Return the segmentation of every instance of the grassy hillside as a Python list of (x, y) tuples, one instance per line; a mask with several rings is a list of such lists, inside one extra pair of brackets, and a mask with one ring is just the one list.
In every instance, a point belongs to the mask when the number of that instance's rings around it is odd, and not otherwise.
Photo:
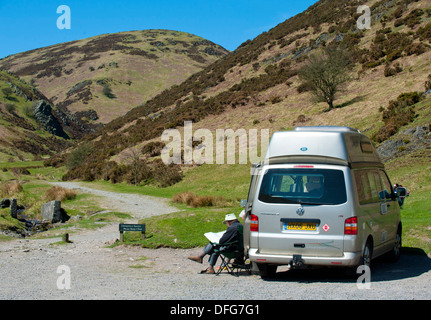
[(49, 132), (43, 124), (37, 121), (34, 115), (35, 104), (42, 99), (47, 99), (42, 93), (13, 74), (0, 70), (0, 162), (8, 161), (27, 160), (31, 160), (56, 153), (71, 145), (69, 141)]
[[(303, 13), (284, 22), (254, 39), (243, 43), (238, 49), (191, 76), (185, 81), (156, 96), (109, 123), (100, 131), (87, 137), (86, 142), (92, 150), (81, 164), (67, 170), (66, 179), (103, 180), (123, 184), (115, 185), (99, 181), (104, 187), (129, 189), (125, 182), (131, 182), (130, 173), (134, 170), (132, 153), (138, 156), (142, 174), (137, 191), (170, 197), (188, 190), (202, 196), (222, 196), (231, 208), (239, 210), (235, 202), (247, 195), (250, 165), (213, 165), (169, 167), (170, 173), (182, 171), (182, 181), (162, 189), (158, 188), (153, 175), (145, 175), (150, 165), (153, 173), (169, 169), (151, 162), (158, 159), (157, 145), (164, 130), (175, 127), (181, 132), (185, 121), (193, 121), (193, 130), (208, 129), (214, 133), (216, 129), (268, 129), (270, 133), (281, 130), (288, 130), (300, 125), (340, 125), (354, 127), (371, 137), (379, 148), (393, 182), (406, 185), (411, 193), (403, 210), (404, 232), (410, 246), (418, 245), (430, 252), (430, 220), (431, 204), (428, 199), (431, 178), (428, 172), (431, 146), (430, 126), (431, 116), (430, 78), (431, 70), (431, 1), (400, 0), (396, 1), (380, 0), (361, 1), (321, 0)], [(329, 110), (326, 104), (313, 102), (311, 96), (298, 77), (298, 69), (307, 62), (307, 56), (319, 52), (327, 46), (336, 46), (348, 51), (354, 63), (350, 71), (351, 80), (337, 97), (334, 109)], [(371, 30), (356, 29), (357, 8), (362, 3), (371, 8)], [(64, 155), (52, 161), (58, 164), (67, 159)]]
[(194, 73), (228, 53), (225, 49), (205, 39), (188, 33), (166, 30), (144, 30), (102, 35), (90, 38), (33, 50), (13, 55), (0, 60), (0, 68), (16, 73), (19, 77), (35, 86), (49, 99), (59, 107), (66, 108), (73, 113), (91, 110), (97, 112), (97, 122), (106, 123), (115, 118), (123, 115), (133, 107), (153, 97), (165, 89), (181, 82)]
[[(418, 126), (429, 124), (429, 102), (424, 94), (431, 69), (430, 58), (431, 2), (406, 0), (390, 1), (381, 0), (350, 2), (321, 0), (301, 14), (286, 21), (254, 39), (243, 43), (238, 49), (173, 87), (109, 123), (101, 130), (85, 139), (92, 147), (91, 155), (83, 165), (72, 168), (67, 175), (68, 179), (110, 179), (115, 176), (114, 182), (123, 180), (116, 165), (130, 162), (130, 158), (121, 156), (133, 149), (143, 159), (149, 156), (141, 150), (150, 141), (159, 141), (164, 130), (170, 128), (182, 129), (185, 121), (193, 121), (193, 129), (205, 128), (213, 131), (218, 128), (227, 129), (269, 129), (270, 133), (280, 130), (287, 130), (299, 125), (345, 125), (357, 128), (374, 139), (377, 145), (384, 142), (414, 118)], [(337, 46), (349, 52), (354, 64), (350, 71), (351, 79), (335, 101), (335, 108), (329, 111), (325, 103), (314, 103), (298, 77), (298, 69), (307, 62), (307, 56), (318, 52), (328, 46)], [(371, 9), (371, 30), (357, 30), (356, 21), (359, 16), (356, 11), (359, 4), (367, 4)], [(400, 120), (409, 109), (414, 109), (412, 118), (406, 122)], [(411, 140), (411, 145), (420, 144), (420, 140), (405, 136), (404, 141)], [(104, 174), (113, 168), (117, 171), (114, 175)], [(391, 157), (398, 152), (390, 151)], [(410, 99), (414, 95), (419, 99)], [(407, 152), (411, 149), (403, 146)]]

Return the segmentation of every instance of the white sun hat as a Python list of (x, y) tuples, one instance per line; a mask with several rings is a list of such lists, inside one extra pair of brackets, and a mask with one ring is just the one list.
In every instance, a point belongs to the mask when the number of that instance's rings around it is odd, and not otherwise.
[(234, 213), (230, 213), (230, 214), (225, 215), (225, 219), (223, 223), (224, 224), (226, 224), (227, 221), (237, 220), (237, 218), (235, 214)]

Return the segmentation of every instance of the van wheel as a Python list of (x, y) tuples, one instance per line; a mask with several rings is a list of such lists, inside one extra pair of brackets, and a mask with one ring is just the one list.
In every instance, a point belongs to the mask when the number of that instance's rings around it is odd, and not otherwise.
[(387, 257), (388, 261), (393, 262), (397, 262), (399, 259), (401, 254), (402, 240), (401, 232), (401, 228), (398, 228), (397, 235), (396, 233), (395, 239), (394, 246), (392, 250), (387, 254)]
[(372, 242), (370, 239), (368, 239), (365, 245), (362, 256), (361, 260), (361, 264), (370, 267), (372, 258), (372, 251), (373, 247)]
[(368, 239), (366, 243), (360, 260), (360, 264), (356, 266), (347, 268), (346, 270), (346, 274), (350, 279), (350, 277), (355, 278), (360, 274), (359, 269), (360, 266), (365, 265), (369, 268), (371, 264), (372, 254), (373, 244), (372, 239)]
[(259, 270), (259, 275), (260, 273), (261, 278), (266, 278), (275, 276), (276, 270), (277, 270), (277, 266), (275, 265), (271, 265), (258, 263), (257, 266)]

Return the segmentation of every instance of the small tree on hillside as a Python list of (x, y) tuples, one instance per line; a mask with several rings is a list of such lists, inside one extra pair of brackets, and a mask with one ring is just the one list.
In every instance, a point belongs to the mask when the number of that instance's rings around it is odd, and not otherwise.
[(9, 87), (4, 87), (6, 88), (2, 88), (2, 92), (7, 100), (8, 99), (9, 99), (12, 94), (13, 94), (13, 90)]
[(331, 46), (325, 48), (322, 54), (314, 54), (308, 57), (308, 62), (299, 71), (299, 76), (302, 81), (302, 85), (306, 85), (318, 102), (325, 102), (329, 105), (329, 109), (334, 108), (334, 101), (337, 93), (341, 90), (343, 85), (350, 80), (349, 72), (349, 68), (352, 64), (350, 57), (347, 51), (335, 46)]
[(69, 170), (74, 168), (82, 164), (90, 153), (91, 152), (91, 148), (87, 143), (86, 145), (85, 143), (80, 145), (69, 154), (66, 160), (66, 166)]

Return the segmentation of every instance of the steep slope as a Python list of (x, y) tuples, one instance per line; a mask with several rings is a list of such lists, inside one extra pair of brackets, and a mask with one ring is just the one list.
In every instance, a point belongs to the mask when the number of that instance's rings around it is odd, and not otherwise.
[[(253, 40), (246, 41), (238, 49), (192, 76), (184, 82), (166, 91), (111, 122), (100, 132), (87, 138), (93, 146), (91, 157), (82, 165), (70, 170), (66, 178), (82, 178), (86, 177), (110, 179), (109, 175), (101, 175), (109, 160), (122, 161), (121, 155), (133, 146), (143, 157), (148, 155), (141, 150), (150, 140), (159, 141), (163, 131), (168, 128), (182, 129), (184, 121), (193, 121), (195, 130), (202, 128), (211, 129), (266, 128), (272, 131), (290, 129), (298, 125), (345, 125), (357, 128), (374, 138), (377, 143), (385, 142), (392, 135), (411, 126), (428, 128), (431, 116), (431, 102), (429, 96), (424, 93), (431, 70), (431, 45), (431, 1), (398, 0), (362, 1), (321, 0), (304, 12), (284, 22)], [(312, 102), (297, 75), (299, 69), (307, 60), (307, 56), (331, 44), (348, 50), (355, 65), (351, 71), (352, 79), (335, 102), (336, 107), (329, 112), (324, 104)], [(358, 6), (364, 4), (371, 9), (371, 30), (361, 30), (357, 29)], [(405, 111), (405, 107), (413, 107), (415, 116), (406, 123), (397, 120), (397, 116)], [(404, 138), (403, 142), (425, 143), (421, 146), (429, 149), (429, 135), (425, 135), (425, 139), (415, 139)], [(409, 146), (392, 150), (392, 157), (399, 152), (408, 151)], [(391, 135), (382, 135), (382, 127), (385, 132), (392, 131)], [(419, 92), (410, 96), (402, 93)], [(116, 166), (111, 161), (108, 166)], [(396, 116), (387, 118), (392, 113)]]
[(175, 84), (179, 84), (188, 77), (228, 53), (225, 49), (203, 38), (186, 33), (166, 30), (144, 30), (102, 35), (90, 38), (33, 50), (10, 56), (0, 60), (0, 69), (13, 72), (28, 83), (33, 85), (57, 106), (63, 109), (67, 108), (71, 113), (91, 111), (95, 122), (106, 123), (115, 118), (121, 116), (132, 108), (142, 103)]
[(0, 70), (0, 161), (15, 160), (19, 159), (24, 160), (32, 160), (44, 155), (51, 155), (60, 151), (71, 145), (70, 139), (75, 134), (80, 134), (85, 125), (77, 120), (70, 119), (70, 115), (62, 113), (52, 108), (49, 101), (42, 93), (13, 74)]

